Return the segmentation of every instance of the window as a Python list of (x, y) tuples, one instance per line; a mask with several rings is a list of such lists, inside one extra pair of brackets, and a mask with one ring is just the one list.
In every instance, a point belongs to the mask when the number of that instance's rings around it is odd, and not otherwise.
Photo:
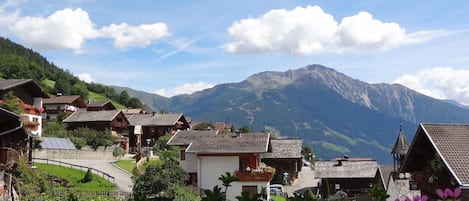
[(116, 121), (121, 123), (122, 121), (123, 123), (123, 119), (121, 117), (117, 117), (116, 120)]
[(181, 161), (185, 160), (185, 150), (184, 149), (180, 149), (180, 159)]
[(243, 185), (242, 188), (242, 192), (248, 192), (249, 196), (252, 196), (258, 193), (257, 186)]

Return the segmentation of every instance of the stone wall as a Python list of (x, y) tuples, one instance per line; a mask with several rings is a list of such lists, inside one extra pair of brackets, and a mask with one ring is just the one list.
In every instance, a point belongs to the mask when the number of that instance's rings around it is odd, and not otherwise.
[(35, 149), (33, 153), (33, 157), (35, 158), (56, 159), (80, 159), (99, 160), (97, 159), (104, 160), (116, 160), (119, 158), (113, 156), (113, 147), (108, 147), (106, 148), (99, 148), (96, 150), (89, 149), (75, 150), (52, 149)]

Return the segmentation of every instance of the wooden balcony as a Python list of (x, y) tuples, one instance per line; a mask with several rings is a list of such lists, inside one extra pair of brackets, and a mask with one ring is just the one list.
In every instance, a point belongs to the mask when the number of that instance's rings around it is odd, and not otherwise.
[(0, 170), (5, 170), (9, 169), (14, 166), (14, 165), (19, 163), (19, 153), (15, 150), (11, 148), (6, 147), (2, 147), (1, 149), (0, 147)]
[(272, 180), (274, 173), (271, 169), (265, 168), (265, 169), (246, 171), (235, 171), (235, 176), (239, 178), (239, 181), (263, 181), (267, 182)]

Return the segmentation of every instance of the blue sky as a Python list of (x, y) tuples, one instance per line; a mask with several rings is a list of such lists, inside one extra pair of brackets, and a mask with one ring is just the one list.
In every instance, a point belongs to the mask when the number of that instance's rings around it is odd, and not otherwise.
[(469, 16), (469, 1), (398, 1), (394, 0), (358, 1), (329, 0), (325, 1), (269, 0), (262, 1), (242, 0), (158, 1), (66, 0), (62, 1), (34, 0), (0, 1), (0, 35), (33, 49), (45, 56), (52, 62), (85, 80), (110, 85), (128, 86), (134, 89), (167, 96), (184, 93), (191, 93), (217, 84), (242, 81), (253, 74), (265, 71), (284, 71), (298, 68), (311, 64), (321, 64), (335, 69), (351, 77), (371, 83), (400, 83), (423, 93), (438, 98), (455, 100), (469, 105)]

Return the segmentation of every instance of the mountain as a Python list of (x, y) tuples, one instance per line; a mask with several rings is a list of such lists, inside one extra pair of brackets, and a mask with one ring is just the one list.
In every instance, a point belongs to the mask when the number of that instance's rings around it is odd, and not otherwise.
[[(164, 109), (171, 112), (182, 112), (196, 121), (209, 120), (214, 121), (233, 122), (238, 128), (246, 124), (251, 130), (276, 132), (283, 136), (303, 138), (305, 144), (312, 145), (319, 159), (329, 159), (346, 155), (353, 157), (371, 157), (383, 163), (392, 163), (390, 152), (399, 131), (399, 124), (403, 124), (404, 132), (410, 141), (415, 133), (419, 122), (469, 122), (469, 110), (449, 103), (426, 96), (398, 84), (371, 84), (351, 78), (333, 69), (318, 65), (311, 65), (299, 69), (282, 72), (264, 72), (253, 75), (241, 82), (224, 84), (188, 95), (182, 95), (166, 98), (152, 94), (125, 89), (130, 95), (138, 97), (145, 103), (156, 109)], [(123, 88), (116, 88), (117, 92)]]

